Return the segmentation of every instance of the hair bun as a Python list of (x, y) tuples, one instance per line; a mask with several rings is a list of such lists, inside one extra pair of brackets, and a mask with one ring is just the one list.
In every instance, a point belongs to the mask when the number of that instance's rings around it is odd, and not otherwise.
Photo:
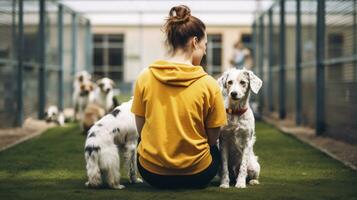
[(188, 6), (183, 5), (178, 6), (172, 7), (169, 13), (169, 19), (167, 20), (174, 22), (184, 22), (188, 21), (190, 16), (191, 16), (191, 11)]

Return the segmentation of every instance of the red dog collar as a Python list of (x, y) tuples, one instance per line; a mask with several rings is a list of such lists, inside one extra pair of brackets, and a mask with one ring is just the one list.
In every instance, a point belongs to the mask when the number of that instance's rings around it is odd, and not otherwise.
[(234, 115), (236, 115), (240, 116), (244, 114), (248, 109), (249, 108), (242, 109), (238, 109), (234, 110), (229, 108), (226, 108), (226, 113)]

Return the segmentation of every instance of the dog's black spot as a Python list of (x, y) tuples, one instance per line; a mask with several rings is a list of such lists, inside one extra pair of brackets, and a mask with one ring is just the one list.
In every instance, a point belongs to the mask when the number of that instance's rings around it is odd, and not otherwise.
[(95, 152), (93, 151), (97, 152), (101, 149), (100, 148), (99, 146), (88, 146), (86, 147), (85, 148), (85, 152), (88, 152), (89, 156), (91, 156), (92, 152)]
[(100, 123), (99, 123), (95, 125), (99, 126), (97, 127), (102, 127), (104, 125)]
[(111, 113), (115, 118), (120, 112), (120, 110), (118, 109), (116, 109), (112, 111)]
[(93, 137), (95, 137), (97, 135), (93, 132), (91, 132), (88, 136), (88, 138)]

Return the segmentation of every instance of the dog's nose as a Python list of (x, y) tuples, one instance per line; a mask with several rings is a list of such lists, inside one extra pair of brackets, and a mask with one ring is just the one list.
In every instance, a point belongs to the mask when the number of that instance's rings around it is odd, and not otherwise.
[(237, 96), (237, 92), (231, 92), (231, 97), (236, 98)]

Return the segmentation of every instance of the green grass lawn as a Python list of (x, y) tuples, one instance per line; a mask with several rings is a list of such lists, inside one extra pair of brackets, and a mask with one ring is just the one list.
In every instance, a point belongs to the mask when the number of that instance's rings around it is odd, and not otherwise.
[(71, 124), (66, 127), (54, 128), (47, 131), (41, 136), (16, 146), (0, 153), (0, 199), (4, 200), (13, 199), (73, 199), (77, 200), (84, 199), (154, 199), (158, 200), (165, 199), (212, 199), (217, 200), (240, 199), (357, 199), (357, 172), (346, 167), (322, 153), (290, 137), (279, 132), (267, 124), (259, 122), (257, 126), (257, 141), (255, 148), (262, 167), (262, 171), (260, 180), (261, 184), (257, 186), (249, 186), (245, 189), (237, 189), (233, 187), (229, 189), (218, 189), (219, 181), (217, 177), (207, 189), (199, 190), (157, 190), (146, 184), (129, 184), (127, 177), (123, 175), (122, 183), (126, 184), (126, 189), (122, 190), (98, 189), (87, 189), (84, 185), (86, 180), (85, 163), (83, 152), (84, 138), (76, 124)]

